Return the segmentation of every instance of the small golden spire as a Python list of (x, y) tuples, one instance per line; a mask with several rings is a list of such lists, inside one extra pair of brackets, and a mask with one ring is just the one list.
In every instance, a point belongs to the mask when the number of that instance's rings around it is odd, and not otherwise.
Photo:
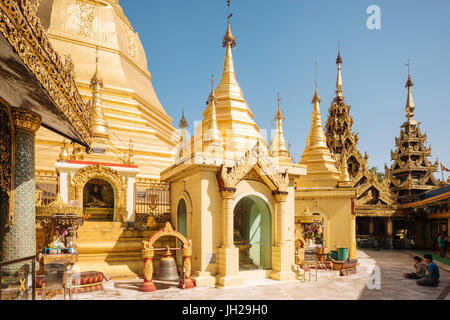
[(211, 92), (208, 99), (208, 104), (211, 108), (211, 116), (210, 121), (209, 128), (206, 133), (204, 140), (206, 142), (215, 143), (219, 143), (220, 141), (220, 131), (218, 130), (216, 112), (216, 98), (214, 88), (214, 74), (212, 74), (211, 79)]
[(351, 181), (350, 176), (348, 170), (347, 162), (347, 158), (344, 154), (342, 157), (341, 166), (341, 170), (339, 179), (339, 183), (343, 184), (348, 183)]
[(59, 155), (59, 160), (61, 160), (66, 161), (70, 159), (70, 157), (66, 141), (67, 140), (63, 139), (63, 147), (61, 147), (61, 153)]
[(307, 147), (316, 148), (314, 147), (328, 148), (326, 142), (326, 138), (323, 129), (321, 117), (320, 105), (321, 99), (318, 93), (317, 69), (317, 64), (315, 61), (315, 77), (316, 75), (315, 83), (315, 92), (312, 100), (313, 106), (312, 123), (310, 133), (307, 140)]
[[(315, 92), (313, 100), (313, 109), (311, 127), (307, 140), (307, 144), (301, 159), (300, 163), (307, 166), (308, 175), (300, 180), (298, 186), (301, 187), (335, 187), (338, 183), (340, 174), (337, 168), (336, 162), (333, 158), (330, 150), (327, 145), (321, 119), (320, 104), (319, 106), (321, 100), (318, 94), (317, 78), (315, 84)], [(316, 70), (317, 75), (317, 65), (315, 62)]]
[[(321, 99), (318, 93), (318, 89), (317, 72), (317, 62), (314, 63), (315, 67), (315, 93), (313, 97), (312, 102), (314, 105), (314, 109), (321, 101)], [(320, 114), (320, 109), (319, 111), (319, 116)]]
[(104, 138), (108, 140), (109, 136), (107, 123), (105, 119), (102, 104), (101, 90), (103, 87), (103, 82), (100, 78), (99, 72), (99, 68), (98, 45), (96, 51), (96, 69), (94, 74), (91, 80), (90, 86), (92, 91), (92, 96), (91, 105), (93, 109), (92, 125), (93, 137), (96, 138)]
[(134, 165), (134, 147), (132, 139), (130, 139), (129, 148), (129, 152), (128, 159), (126, 163), (128, 165)]
[(276, 133), (274, 138), (271, 142), (271, 152), (274, 157), (289, 157), (289, 152), (288, 152), (283, 130), (283, 123), (284, 117), (280, 105), (281, 98), (279, 93), (277, 93), (277, 100), (278, 108), (274, 119), (277, 123)]
[(278, 121), (282, 121), (285, 120), (285, 119), (281, 110), (280, 105), (280, 101), (282, 100), (279, 93), (277, 93), (277, 101), (278, 109), (274, 120)]
[(407, 115), (405, 116), (409, 119), (413, 118), (415, 114), (414, 115), (415, 106), (412, 94), (412, 88), (414, 84), (411, 78), (410, 69), (410, 62), (408, 58), (408, 62), (406, 65), (408, 68), (408, 79), (406, 83), (406, 87), (408, 90), (408, 95), (407, 99), (406, 108), (405, 108)]

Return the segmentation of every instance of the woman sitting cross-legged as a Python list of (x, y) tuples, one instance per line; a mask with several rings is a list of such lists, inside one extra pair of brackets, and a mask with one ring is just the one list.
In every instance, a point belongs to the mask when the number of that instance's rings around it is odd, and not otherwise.
[(403, 276), (408, 279), (418, 279), (425, 278), (426, 276), (426, 270), (425, 265), (421, 258), (417, 256), (416, 256), (413, 258), (414, 262), (414, 267), (416, 271), (411, 273), (404, 273)]

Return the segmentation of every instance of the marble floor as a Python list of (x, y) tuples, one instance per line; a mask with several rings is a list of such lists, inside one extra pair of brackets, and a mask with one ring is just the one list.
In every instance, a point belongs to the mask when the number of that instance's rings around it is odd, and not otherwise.
[[(396, 251), (358, 251), (358, 257), (360, 264), (357, 274), (344, 277), (340, 277), (337, 271), (319, 271), (317, 283), (314, 279), (303, 283), (298, 281), (281, 283), (276, 281), (266, 280), (253, 283), (246, 283), (244, 291), (239, 288), (218, 288), (210, 287), (187, 290), (181, 290), (175, 287), (167, 287), (152, 293), (142, 293), (138, 291), (141, 280), (129, 281), (110, 281), (105, 283), (105, 291), (75, 295), (74, 300), (191, 300), (263, 300), (267, 299), (278, 300), (328, 300), (332, 299), (341, 300), (390, 300), (394, 299), (419, 300), (450, 300), (449, 286), (450, 282), (450, 268), (439, 264), (441, 272), (441, 282), (438, 288), (426, 288), (417, 286), (414, 280), (409, 280), (402, 278), (402, 272), (412, 271), (412, 252)], [(165, 287), (161, 283), (159, 287)]]

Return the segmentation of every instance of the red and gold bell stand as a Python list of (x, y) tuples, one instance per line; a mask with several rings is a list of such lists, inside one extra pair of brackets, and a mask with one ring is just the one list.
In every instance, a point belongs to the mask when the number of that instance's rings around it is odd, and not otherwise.
[(143, 246), (142, 255), (144, 259), (144, 282), (138, 291), (145, 292), (153, 292), (158, 290), (153, 282), (153, 272), (154, 244), (159, 238), (168, 236), (169, 237), (174, 237), (181, 241), (182, 245), (182, 254), (183, 262), (182, 266), (183, 274), (183, 278), (177, 286), (182, 289), (190, 289), (194, 288), (194, 283), (191, 277), (191, 267), (192, 245), (191, 240), (187, 240), (182, 234), (174, 230), (168, 221), (163, 229), (152, 235), (148, 241), (143, 241)]

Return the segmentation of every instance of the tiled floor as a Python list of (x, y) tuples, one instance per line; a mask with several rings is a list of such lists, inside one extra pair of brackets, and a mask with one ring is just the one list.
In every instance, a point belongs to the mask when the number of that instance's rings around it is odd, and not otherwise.
[[(411, 256), (406, 253), (398, 251), (358, 251), (360, 266), (357, 274), (340, 278), (337, 271), (319, 271), (318, 281), (281, 283), (276, 281), (268, 280), (247, 284), (245, 290), (241, 290), (234, 288), (197, 288), (190, 290), (181, 290), (173, 287), (157, 291), (153, 293), (142, 293), (138, 291), (142, 280), (130, 281), (111, 281), (105, 284), (105, 291), (75, 295), (74, 300), (105, 300), (114, 299), (137, 300), (205, 300), (217, 299), (224, 300), (262, 300), (266, 299), (285, 300), (334, 299), (341, 300), (365, 300), (369, 299), (384, 300), (397, 299), (428, 300), (443, 299), (450, 300), (450, 294), (446, 295), (446, 289), (450, 282), (450, 272), (441, 269), (441, 282), (438, 288), (426, 288), (417, 286), (414, 280), (403, 279), (401, 275), (406, 271), (412, 271), (412, 263)], [(380, 273), (381, 289), (369, 289), (367, 284), (370, 277), (369, 271), (375, 267), (379, 267)], [(377, 286), (372, 283), (372, 288)]]

